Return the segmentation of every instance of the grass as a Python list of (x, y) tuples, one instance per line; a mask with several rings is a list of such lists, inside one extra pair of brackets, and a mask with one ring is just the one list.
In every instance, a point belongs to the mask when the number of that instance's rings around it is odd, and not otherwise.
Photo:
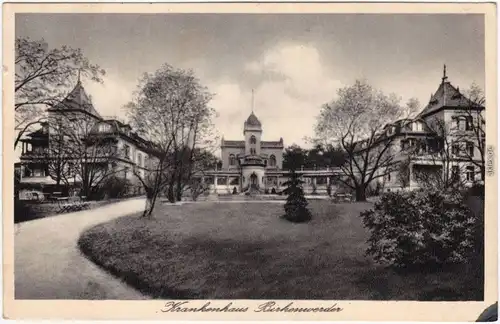
[(399, 273), (376, 264), (364, 254), (368, 235), (358, 216), (360, 212), (371, 207), (371, 203), (336, 204), (326, 201), (311, 201), (309, 206), (314, 216), (313, 220), (306, 224), (293, 224), (279, 218), (283, 211), (283, 205), (275, 203), (211, 203), (207, 202), (174, 206), (159, 205), (152, 220), (142, 219), (137, 215), (123, 217), (89, 229), (83, 233), (79, 241), (80, 249), (93, 261), (146, 294), (154, 298), (205, 299), (338, 299), (371, 300), (472, 300), (482, 293), (482, 287), (470, 286), (466, 271), (461, 267), (442, 269), (436, 272), (416, 273)]

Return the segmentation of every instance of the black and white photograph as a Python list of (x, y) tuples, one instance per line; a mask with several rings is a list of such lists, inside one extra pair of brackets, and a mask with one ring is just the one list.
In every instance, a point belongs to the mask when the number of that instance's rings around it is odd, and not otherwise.
[[(166, 320), (169, 314), (231, 313), (280, 314), (308, 316), (326, 312), (331, 320), (351, 307), (345, 301), (379, 302), (384, 301), (435, 302), (482, 302), (465, 320), (475, 321), (483, 309), (497, 301), (497, 259), (488, 260), (484, 248), (496, 249), (496, 137), (496, 90), (487, 80), (487, 73), (496, 78), (496, 58), (487, 60), (485, 12), (450, 13), (264, 12), (83, 12), (15, 12), (11, 50), (8, 93), (4, 75), (4, 96), (12, 96), (10, 120), (4, 117), (3, 127), (12, 129), (14, 136), (4, 136), (4, 151), (13, 148), (12, 159), (3, 159), (13, 172), (3, 174), (11, 189), (4, 191), (4, 200), (13, 198), (12, 215), (3, 215), (11, 225), (13, 301), (159, 301), (157, 310)], [(485, 242), (485, 230), (489, 227), (494, 245)]]

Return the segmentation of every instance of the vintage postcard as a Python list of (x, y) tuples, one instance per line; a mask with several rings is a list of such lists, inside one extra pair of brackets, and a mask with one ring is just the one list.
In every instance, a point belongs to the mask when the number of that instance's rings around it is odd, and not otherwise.
[(369, 3), (280, 3), (144, 4), (6, 3), (3, 8), (3, 158), (4, 316), (10, 319), (221, 320), (290, 321), (474, 321), (497, 300), (497, 47), (496, 6), (488, 3)]

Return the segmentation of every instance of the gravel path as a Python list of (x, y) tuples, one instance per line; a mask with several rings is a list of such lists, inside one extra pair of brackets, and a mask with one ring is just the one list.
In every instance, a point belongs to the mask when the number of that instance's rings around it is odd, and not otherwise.
[(14, 241), (15, 255), (15, 299), (114, 299), (127, 300), (146, 299), (146, 297), (96, 266), (82, 255), (77, 245), (77, 241), (82, 231), (91, 226), (119, 217), (142, 210), (145, 200), (140, 198), (123, 201), (91, 210), (72, 213), (16, 224)]

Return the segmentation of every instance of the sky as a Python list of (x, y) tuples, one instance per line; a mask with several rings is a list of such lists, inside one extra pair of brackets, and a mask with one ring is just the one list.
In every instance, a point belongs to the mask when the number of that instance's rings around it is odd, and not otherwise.
[(201, 82), (215, 96), (210, 105), (218, 112), (214, 122), (218, 132), (227, 140), (239, 140), (243, 138), (243, 123), (252, 110), (251, 92), (254, 88), (254, 112), (263, 124), (263, 140), (278, 140), (282, 137), (286, 146), (293, 144), (308, 146), (304, 138), (314, 136), (313, 127), (321, 105), (335, 98), (338, 89), (353, 84), (356, 79), (364, 79), (374, 87), (388, 93), (394, 93), (402, 98), (402, 105), (412, 96), (419, 100), (423, 108), (439, 85), (446, 63), (449, 82), (465, 90), (474, 82), (484, 89), (485, 79), (484, 44), (484, 19), (482, 15), (462, 14), (281, 14), (16, 14), (16, 37), (42, 38), (52, 47), (69, 46), (82, 49), (90, 61), (107, 70), (103, 85), (83, 80), (85, 88), (92, 98), (95, 108), (104, 116), (126, 117), (123, 107), (131, 98), (141, 75), (146, 72), (153, 72), (166, 63), (178, 68), (192, 69)]

